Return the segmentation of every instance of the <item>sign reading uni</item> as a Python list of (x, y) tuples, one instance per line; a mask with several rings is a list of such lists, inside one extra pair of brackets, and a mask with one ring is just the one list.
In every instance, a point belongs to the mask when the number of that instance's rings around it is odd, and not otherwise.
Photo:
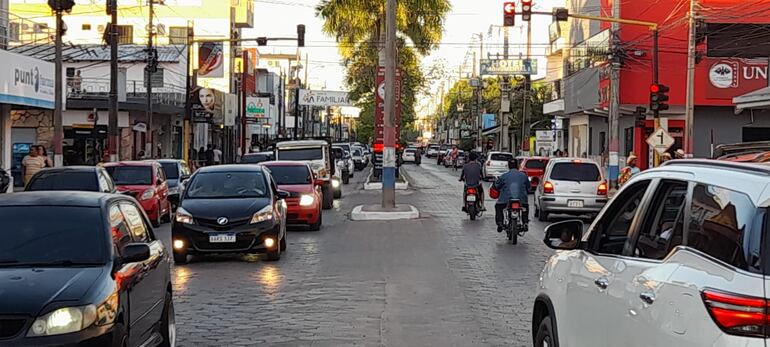
[(335, 106), (354, 106), (347, 92), (337, 91), (319, 91), (300, 89), (299, 94), (299, 105), (316, 106), (326, 107)]
[(537, 60), (531, 59), (481, 59), (480, 64), (481, 75), (529, 75), (537, 73)]

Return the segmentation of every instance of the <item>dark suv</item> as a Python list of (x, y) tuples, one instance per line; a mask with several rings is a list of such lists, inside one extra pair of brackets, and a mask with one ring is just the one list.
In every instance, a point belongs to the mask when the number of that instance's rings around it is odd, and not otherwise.
[[(1, 291), (0, 310), (0, 345), (27, 346), (58, 345), (107, 346), (174, 345), (176, 335), (170, 276), (170, 257), (163, 244), (155, 236), (146, 215), (134, 199), (124, 195), (84, 192), (65, 192), (48, 191), (7, 194), (0, 199), (0, 274)], [(46, 218), (29, 218), (42, 215)]]

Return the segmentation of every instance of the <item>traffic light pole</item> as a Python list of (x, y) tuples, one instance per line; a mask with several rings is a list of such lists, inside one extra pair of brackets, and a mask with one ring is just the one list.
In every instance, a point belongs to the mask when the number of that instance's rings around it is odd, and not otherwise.
[(113, 162), (119, 161), (118, 148), (120, 143), (119, 139), (118, 120), (118, 31), (117, 0), (109, 0), (108, 10), (110, 11), (111, 21), (109, 36), (110, 40), (110, 81), (108, 125), (108, 146), (110, 161)]
[(156, 59), (154, 51), (153, 42), (154, 33), (153, 20), (154, 10), (153, 5), (155, 0), (149, 0), (149, 19), (148, 42), (147, 47), (148, 61), (145, 69), (146, 83), (146, 115), (147, 124), (145, 137), (146, 141), (145, 158), (154, 158), (153, 137), (153, 116), (152, 93), (152, 77), (155, 63), (154, 60)]
[[(653, 56), (652, 60), (653, 78), (653, 84), (659, 84), (659, 49), (658, 47), (659, 33), (657, 29), (653, 31)], [(657, 132), (660, 127), (660, 112), (657, 108), (653, 110), (654, 120), (654, 132)], [(660, 166), (660, 156), (656, 150), (653, 150), (653, 157), (654, 167)]]
[(397, 58), (396, 45), (396, 26), (397, 4), (397, 0), (387, 0), (385, 15), (386, 30), (385, 51), (385, 100), (383, 126), (383, 142), (384, 147), (383, 152), (382, 175), (382, 208), (386, 210), (391, 209), (395, 209), (396, 205), (395, 195), (396, 153), (395, 142), (396, 144), (396, 136), (394, 120), (396, 107), (395, 100), (395, 94), (396, 90), (395, 86)]
[(53, 120), (54, 128), (54, 166), (59, 167), (63, 166), (63, 125), (62, 121), (63, 101), (62, 89), (63, 85), (62, 76), (62, 30), (63, 26), (62, 15), (62, 10), (55, 10), (56, 22), (55, 49), (55, 89), (54, 93), (55, 101), (54, 116)]

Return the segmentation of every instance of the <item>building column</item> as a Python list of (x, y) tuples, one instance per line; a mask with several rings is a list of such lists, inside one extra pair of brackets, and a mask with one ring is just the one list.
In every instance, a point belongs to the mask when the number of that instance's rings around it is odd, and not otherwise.
[[(11, 143), (11, 133), (12, 127), (11, 114), (11, 105), (7, 104), (0, 104), (0, 168), (6, 170), (7, 174), (11, 177), (11, 168), (12, 164), (11, 159), (12, 152)], [(13, 182), (12, 180), (9, 189), (13, 190)]]

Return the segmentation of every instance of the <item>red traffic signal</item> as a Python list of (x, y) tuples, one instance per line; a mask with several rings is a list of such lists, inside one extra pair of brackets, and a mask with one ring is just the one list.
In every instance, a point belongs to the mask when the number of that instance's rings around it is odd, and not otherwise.
[(503, 5), (504, 22), (504, 26), (509, 27), (514, 26), (515, 24), (515, 19), (516, 7), (515, 2), (505, 2)]
[(650, 109), (655, 112), (663, 111), (669, 109), (669, 105), (665, 102), (669, 100), (669, 96), (667, 94), (670, 90), (668, 86), (662, 84), (654, 83), (651, 84), (649, 89), (650, 93)]
[(532, 8), (532, 0), (521, 0), (522, 10), (521, 8), (522, 16), (522, 20), (526, 21), (530, 21), (531, 20)]

